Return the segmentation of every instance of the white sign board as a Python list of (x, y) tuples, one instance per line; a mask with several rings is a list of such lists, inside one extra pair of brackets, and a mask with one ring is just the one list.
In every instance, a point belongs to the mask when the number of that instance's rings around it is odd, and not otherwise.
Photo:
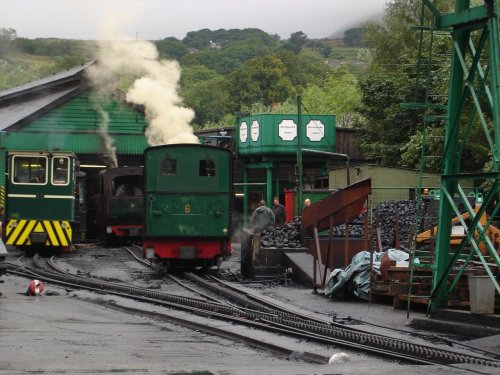
[(278, 125), (279, 131), (279, 137), (284, 141), (290, 141), (294, 140), (297, 136), (297, 124), (292, 120), (282, 120), (280, 124)]
[(248, 128), (246, 122), (242, 122), (240, 125), (239, 134), (240, 142), (244, 143), (247, 141), (248, 133)]
[(252, 122), (251, 129), (251, 137), (252, 141), (256, 142), (258, 140), (260, 132), (260, 129), (259, 124), (257, 120), (255, 120)]
[(306, 133), (307, 137), (310, 141), (315, 142), (321, 141), (324, 137), (325, 132), (324, 129), (324, 125), (321, 121), (317, 120), (310, 120), (308, 124), (306, 126)]

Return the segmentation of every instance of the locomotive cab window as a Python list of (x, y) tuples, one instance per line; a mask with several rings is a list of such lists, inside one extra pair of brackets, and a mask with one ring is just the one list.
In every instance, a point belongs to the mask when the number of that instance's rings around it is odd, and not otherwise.
[(199, 176), (202, 176), (215, 177), (216, 173), (215, 163), (211, 160), (200, 160), (199, 165)]
[(113, 186), (116, 187), (113, 194), (117, 196), (142, 196), (143, 193), (141, 188), (142, 182), (142, 176), (129, 175), (127, 176), (120, 176), (116, 177), (113, 181)]
[(11, 180), (13, 184), (36, 184), (41, 185), (47, 183), (47, 157), (41, 156), (34, 157), (32, 156), (16, 156), (13, 157), (12, 168), (12, 175)]
[(161, 167), (161, 174), (164, 175), (176, 175), (176, 165), (177, 167), (176, 159), (166, 158), (162, 160)]
[(52, 181), (51, 181), (53, 185), (68, 185), (70, 180), (70, 159), (67, 157), (54, 157), (52, 160)]

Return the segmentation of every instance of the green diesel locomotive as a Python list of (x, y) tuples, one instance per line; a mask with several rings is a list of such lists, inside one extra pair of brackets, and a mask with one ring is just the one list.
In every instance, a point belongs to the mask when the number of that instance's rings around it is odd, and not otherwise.
[(144, 181), (145, 207), (143, 241), (144, 257), (162, 259), (166, 268), (200, 266), (205, 267), (216, 265), (231, 253), (231, 236), (233, 157), (230, 150), (212, 146), (193, 144), (175, 144), (147, 148), (144, 153)]
[(74, 238), (78, 236), (76, 224), (78, 220), (79, 192), (75, 170), (76, 164), (76, 158), (74, 154), (67, 152), (22, 152), (8, 152), (8, 172), (5, 220), (5, 245), (13, 245), (21, 247), (49, 247), (53, 249), (67, 250), (72, 246)]

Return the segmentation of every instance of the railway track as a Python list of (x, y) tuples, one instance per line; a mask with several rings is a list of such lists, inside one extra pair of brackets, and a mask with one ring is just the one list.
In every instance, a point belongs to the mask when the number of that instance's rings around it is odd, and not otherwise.
[(323, 344), (345, 347), (405, 363), (418, 364), (436, 364), (454, 367), (459, 364), (468, 364), (485, 367), (473, 371), (488, 374), (488, 368), (500, 368), (500, 360), (467, 354), (419, 344), (386, 336), (369, 333), (333, 322), (329, 322), (296, 313), (244, 293), (227, 283), (212, 277), (208, 280), (193, 274), (186, 274), (186, 278), (207, 290), (217, 294), (220, 298), (209, 300), (182, 296), (111, 282), (81, 276), (71, 275), (58, 266), (54, 260), (45, 261), (38, 257), (34, 257), (33, 265), (19, 264), (8, 264), (9, 272), (28, 277), (36, 277), (43, 280), (77, 288), (83, 288), (100, 292), (104, 292), (151, 303), (160, 304), (171, 309), (182, 310), (201, 316), (219, 319), (305, 339)]

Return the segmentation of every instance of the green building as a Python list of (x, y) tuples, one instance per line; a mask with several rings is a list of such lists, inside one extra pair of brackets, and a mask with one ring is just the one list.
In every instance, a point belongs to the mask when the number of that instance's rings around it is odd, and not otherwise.
[[(351, 184), (367, 178), (371, 178), (372, 190), (372, 205), (374, 206), (384, 201), (391, 200), (406, 200), (415, 198), (416, 189), (419, 185), (419, 171), (415, 170), (371, 164), (363, 164), (348, 168), (334, 169), (329, 172), (329, 189), (333, 190), (345, 187), (349, 178)], [(425, 187), (430, 191), (434, 189), (439, 190), (440, 182), (440, 174), (434, 173), (425, 173)], [(464, 180), (462, 185), (467, 193), (474, 190), (473, 180)]]

